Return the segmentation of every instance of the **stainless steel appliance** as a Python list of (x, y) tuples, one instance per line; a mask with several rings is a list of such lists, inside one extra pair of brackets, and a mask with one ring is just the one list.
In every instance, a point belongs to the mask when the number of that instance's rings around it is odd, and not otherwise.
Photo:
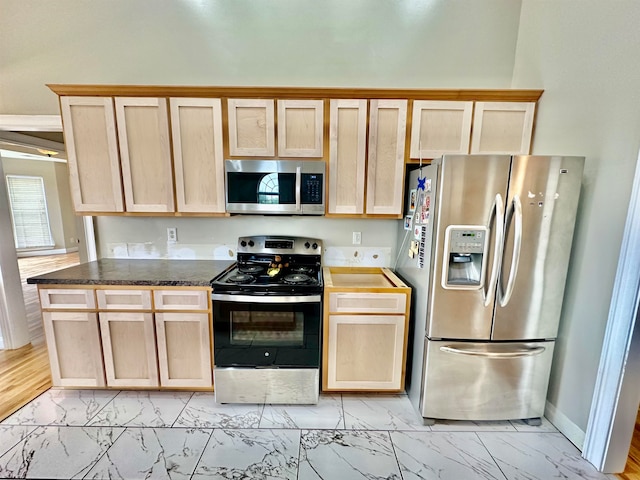
[(222, 403), (316, 404), (319, 396), (319, 380), (323, 283), (321, 265), (322, 241), (311, 238), (273, 236), (250, 236), (238, 238), (237, 265), (212, 280), (213, 325), (214, 337), (214, 380), (216, 401)]
[(278, 214), (295, 215), (323, 215), (325, 211), (325, 163), (321, 161), (266, 160), (225, 160), (226, 184), (226, 211), (232, 213)]
[(474, 420), (530, 419), (536, 424), (543, 415), (554, 346), (562, 304), (584, 162), (583, 157), (537, 156), (503, 156), (458, 155), (446, 156), (408, 174), (407, 203), (411, 208), (401, 230), (396, 272), (414, 287), (414, 329), (412, 367), (408, 394), (427, 424), (437, 419)]

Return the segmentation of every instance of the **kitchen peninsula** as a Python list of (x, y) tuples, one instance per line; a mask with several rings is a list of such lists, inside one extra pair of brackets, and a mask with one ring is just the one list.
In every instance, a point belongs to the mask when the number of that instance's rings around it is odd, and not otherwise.
[(30, 278), (26, 282), (38, 285), (54, 387), (141, 388), (187, 388), (191, 390), (212, 390), (212, 381), (210, 280), (233, 265), (234, 261), (184, 260), (131, 260), (102, 259)]

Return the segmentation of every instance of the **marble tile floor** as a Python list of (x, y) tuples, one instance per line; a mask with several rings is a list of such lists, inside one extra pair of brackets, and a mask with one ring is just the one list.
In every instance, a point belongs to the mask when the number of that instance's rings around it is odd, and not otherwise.
[(580, 456), (580, 452), (546, 420), (537, 428), (518, 422), (439, 422), (431, 427), (424, 426), (405, 395), (376, 396), (368, 395), (322, 395), (317, 406), (216, 404), (212, 393), (84, 390), (60, 390), (50, 389), (0, 423), (0, 478), (93, 479), (296, 479), (300, 480), (399, 479), (449, 479), (453, 480), (498, 479), (546, 480), (558, 478), (599, 480), (616, 478), (598, 472)]

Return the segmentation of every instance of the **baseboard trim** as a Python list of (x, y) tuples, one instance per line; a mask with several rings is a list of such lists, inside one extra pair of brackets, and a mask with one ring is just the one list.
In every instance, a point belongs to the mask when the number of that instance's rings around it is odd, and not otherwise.
[(73, 247), (69, 248), (56, 249), (44, 250), (17, 251), (17, 258), (27, 257), (38, 256), (51, 255), (71, 253), (78, 251), (78, 247)]
[(552, 404), (547, 401), (545, 411), (545, 417), (570, 441), (582, 452), (585, 439), (585, 432), (582, 430)]

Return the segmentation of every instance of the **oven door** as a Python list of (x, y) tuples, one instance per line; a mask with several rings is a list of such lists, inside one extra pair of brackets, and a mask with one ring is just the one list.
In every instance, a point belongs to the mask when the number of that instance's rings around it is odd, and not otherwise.
[(216, 367), (273, 367), (320, 368), (320, 345), (322, 309), (321, 295), (301, 295), (281, 296), (259, 295), (213, 294), (214, 363)]

